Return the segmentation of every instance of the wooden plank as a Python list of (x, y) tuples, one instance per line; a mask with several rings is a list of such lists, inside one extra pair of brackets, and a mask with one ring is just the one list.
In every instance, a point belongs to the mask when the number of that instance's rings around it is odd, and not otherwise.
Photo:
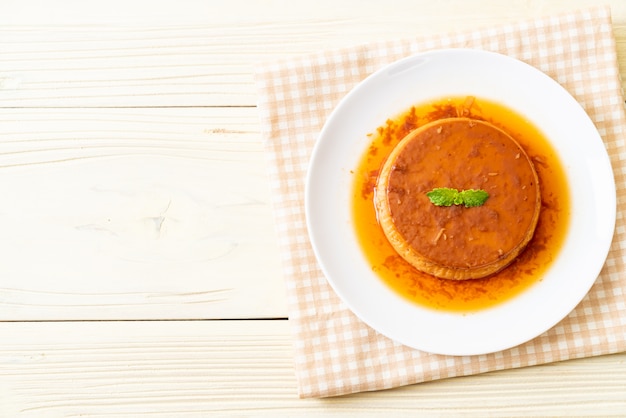
[(0, 323), (0, 409), (5, 417), (115, 416), (209, 416), (328, 416), (343, 415), (371, 417), (380, 416), (412, 416), (425, 414), (437, 416), (530, 416), (581, 415), (605, 416), (626, 414), (626, 354), (607, 356), (439, 381), (390, 390), (322, 400), (298, 399), (291, 357), (292, 349), (288, 320), (274, 321), (92, 322)]
[(0, 195), (4, 201), (0, 209), (0, 254), (0, 320), (251, 318), (286, 317), (284, 290), (269, 200), (265, 158), (259, 133), (255, 108), (78, 109), (4, 109), (0, 114)]
[[(253, 80), (253, 69), (257, 62), (384, 39), (407, 38), (435, 32), (446, 32), (487, 26), (594, 5), (594, 0), (542, 2), (484, 0), (479, 2), (419, 2), (408, 0), (363, 3), (358, 8), (331, 0), (312, 2), (251, 2), (247, 1), (209, 2), (200, 1), (170, 2), (161, 0), (151, 4), (118, 0), (106, 3), (106, 8), (94, 2), (69, 2), (66, 8), (56, 2), (22, 1), (12, 0), (0, 5), (0, 107), (137, 106), (253, 106), (257, 100)], [(626, 70), (626, 3), (621, 0), (611, 0), (607, 3), (612, 7), (622, 73)]]

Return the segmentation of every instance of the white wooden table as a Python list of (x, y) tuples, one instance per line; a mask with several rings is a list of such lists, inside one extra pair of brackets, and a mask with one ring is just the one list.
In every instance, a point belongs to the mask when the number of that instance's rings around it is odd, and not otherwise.
[[(0, 10), (0, 417), (133, 416), (235, 416), (366, 415), (626, 415), (626, 353), (446, 380), (385, 391), (323, 400), (298, 400), (285, 295), (270, 206), (265, 157), (259, 131), (252, 71), (257, 61), (376, 40), (482, 27), (596, 4), (595, 0), (523, 1), (476, 0), (302, 1), (262, 1), (144, 0), (74, 1), (2, 0)], [(622, 77), (626, 84), (626, 1), (610, 0)]]

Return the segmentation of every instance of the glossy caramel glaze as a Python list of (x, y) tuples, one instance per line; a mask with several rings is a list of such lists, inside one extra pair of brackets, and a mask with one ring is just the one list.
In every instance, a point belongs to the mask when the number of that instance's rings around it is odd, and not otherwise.
[[(391, 117), (368, 136), (368, 145), (358, 165), (353, 171), (354, 179), (352, 205), (352, 217), (356, 238), (371, 269), (381, 281), (400, 296), (422, 307), (438, 310), (458, 312), (470, 312), (485, 309), (513, 298), (541, 280), (558, 255), (566, 238), (570, 219), (570, 193), (563, 165), (547, 138), (534, 126), (522, 116), (503, 105), (479, 98), (471, 99), (464, 97), (447, 97), (416, 105), (404, 112)], [(467, 280), (454, 280), (442, 279), (418, 270), (398, 254), (388, 241), (378, 221), (374, 203), (374, 192), (381, 168), (389, 155), (399, 142), (412, 131), (430, 122), (451, 117), (467, 117), (487, 121), (508, 133), (522, 146), (533, 163), (541, 185), (541, 209), (534, 235), (522, 253), (508, 266), (495, 274), (481, 279)]]
[[(460, 280), (481, 278), (497, 272), (513, 261), (531, 239), (539, 216), (541, 199), (537, 176), (532, 163), (521, 146), (508, 134), (487, 122), (463, 117), (441, 119), (424, 125), (408, 134), (392, 151), (385, 163), (378, 178), (375, 201), (379, 221), (385, 234), (394, 248), (402, 257), (419, 270), (442, 278)], [(489, 193), (489, 197), (483, 206), (466, 208), (460, 204), (447, 207), (433, 205), (425, 194), (429, 191), (441, 187), (460, 189), (483, 189)]]

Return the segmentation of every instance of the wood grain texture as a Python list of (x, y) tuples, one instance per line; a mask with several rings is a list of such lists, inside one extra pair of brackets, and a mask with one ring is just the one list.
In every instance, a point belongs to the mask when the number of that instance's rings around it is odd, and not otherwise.
[[(349, 3), (339, 3), (329, 0), (314, 2), (248, 2), (244, 1), (214, 2), (187, 1), (174, 3), (162, 1), (147, 6), (142, 2), (115, 1), (105, 8), (95, 2), (66, 2), (72, 5), (62, 9), (57, 2), (12, 1), (0, 5), (0, 107), (154, 106), (252, 106), (257, 102), (252, 75), (257, 62), (378, 40), (412, 37), (435, 32), (446, 32), (484, 27), (591, 5), (593, 1), (564, 1), (550, 2), (517, 0), (504, 2), (495, 0), (427, 2), (404, 0), (380, 2), (366, 1), (356, 9)], [(605, 2), (613, 8), (615, 33), (620, 50), (626, 49), (626, 4), (621, 0)], [(620, 54), (620, 66), (626, 70), (626, 55)]]
[(626, 411), (626, 354), (601, 357), (439, 381), (380, 392), (365, 393), (332, 399), (304, 400), (297, 399), (291, 353), (291, 339), (288, 320), (263, 321), (108, 322), (0, 324), (0, 376), (0, 412), (11, 417), (132, 416), (354, 416), (470, 416), (481, 417), (490, 416), (623, 415)]
[(265, 158), (259, 136), (255, 108), (81, 109), (4, 109), (0, 114), (0, 194), (5, 202), (0, 209), (0, 229), (4, 232), (0, 245), (3, 261), (0, 266), (0, 320), (75, 319), (286, 318), (284, 291), (269, 202)]
[[(120, 1), (104, 8), (96, 3), (69, 2), (63, 13), (49, 4), (9, 1), (0, 6), (0, 59), (0, 171), (3, 175), (0, 190), (7, 203), (0, 210), (0, 223), (6, 239), (0, 243), (8, 261), (0, 265), (0, 319), (152, 319), (286, 317), (286, 307), (270, 207), (263, 152), (255, 107), (256, 95), (251, 80), (254, 60), (301, 53), (385, 37), (412, 36), (437, 29), (449, 30), (488, 25), (590, 4), (586, 2), (512, 2), (506, 6), (494, 1), (480, 2), (486, 13), (464, 1), (451, 7), (431, 2), (366, 3), (358, 13), (344, 5), (331, 8), (330, 3), (308, 4), (299, 9), (289, 2), (211, 4), (189, 0), (180, 7), (157, 1), (148, 13), (140, 2), (131, 2), (122, 14)], [(612, 2), (620, 61), (626, 57), (626, 4)], [(195, 100), (209, 88), (225, 89), (210, 100)], [(236, 84), (228, 84), (224, 77), (240, 77)], [(25, 88), (24, 80), (32, 80), (32, 87)]]
[[(478, 28), (594, 5), (594, 0), (363, 1), (359, 2), (270, 0), (266, 1), (141, 0), (77, 1), (4, 0), (0, 4), (0, 228), (0, 342), (0, 417), (209, 416), (556, 416), (626, 416), (626, 354), (621, 354), (440, 381), (379, 392), (321, 400), (297, 400), (288, 320), (244, 320), (287, 316), (259, 130), (252, 73), (257, 62), (377, 40)], [(626, 1), (610, 0), (623, 84), (626, 80)], [(180, 319), (239, 319), (225, 321)]]

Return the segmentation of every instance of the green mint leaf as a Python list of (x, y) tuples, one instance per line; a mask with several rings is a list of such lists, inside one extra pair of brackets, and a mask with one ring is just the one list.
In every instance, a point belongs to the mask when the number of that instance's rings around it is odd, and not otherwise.
[(490, 195), (487, 192), (481, 189), (476, 190), (474, 189), (464, 190), (458, 194), (462, 196), (463, 204), (467, 207), (473, 207), (482, 206)]
[(442, 206), (463, 205), (466, 207), (474, 207), (483, 205), (489, 196), (487, 192), (481, 189), (471, 189), (460, 191), (450, 188), (436, 188), (426, 193), (426, 194), (432, 203), (437, 206)]
[(431, 191), (427, 193), (427, 195), (432, 203), (437, 206), (449, 206), (453, 205), (458, 197), (459, 193), (457, 189), (443, 188), (436, 188)]

